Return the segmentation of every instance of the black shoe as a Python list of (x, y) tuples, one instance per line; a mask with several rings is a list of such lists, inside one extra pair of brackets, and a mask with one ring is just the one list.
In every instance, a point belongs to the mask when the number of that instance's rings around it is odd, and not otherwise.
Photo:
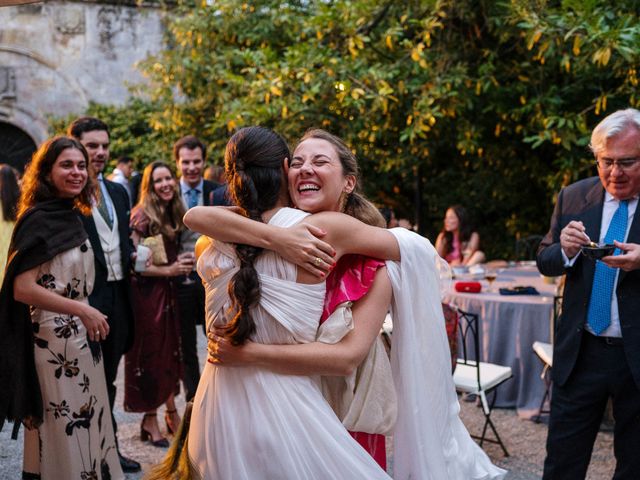
[(133, 473), (138, 472), (142, 469), (140, 463), (132, 459), (128, 458), (124, 456), (118, 452), (119, 459), (121, 467), (124, 473)]
[(145, 413), (140, 427), (140, 440), (144, 442), (148, 441), (154, 446), (162, 448), (168, 448), (170, 445), (169, 441), (164, 437), (158, 439), (154, 439), (150, 432), (144, 428), (145, 419), (148, 417), (156, 417), (156, 413)]

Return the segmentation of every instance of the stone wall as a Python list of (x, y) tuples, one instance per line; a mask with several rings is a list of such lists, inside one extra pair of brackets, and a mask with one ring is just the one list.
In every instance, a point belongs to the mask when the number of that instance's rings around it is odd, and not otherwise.
[(23, 130), (38, 144), (48, 137), (47, 117), (83, 113), (90, 101), (108, 104), (123, 104), (129, 96), (128, 86), (144, 80), (134, 66), (149, 54), (157, 52), (163, 45), (163, 11), (150, 3), (134, 7), (131, 2), (51, 1), (47, 2), (0, 8), (0, 122), (12, 124)]

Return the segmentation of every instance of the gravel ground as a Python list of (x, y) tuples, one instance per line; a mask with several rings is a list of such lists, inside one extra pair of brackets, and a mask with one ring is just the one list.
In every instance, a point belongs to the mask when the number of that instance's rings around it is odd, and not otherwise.
[[(495, 463), (509, 471), (507, 480), (532, 480), (541, 478), (544, 458), (547, 427), (544, 423), (536, 424), (530, 421), (520, 419), (513, 410), (497, 409), (492, 413), (492, 418), (511, 456), (504, 458), (499, 446), (485, 443), (484, 449)], [(157, 448), (139, 440), (139, 429), (141, 414), (126, 413), (122, 409), (122, 388), (123, 372), (121, 367), (119, 375), (118, 397), (116, 401), (116, 417), (119, 427), (118, 437), (123, 454), (141, 462), (143, 466), (143, 473), (126, 475), (127, 480), (141, 480), (145, 471), (164, 456), (165, 449)], [(0, 433), (0, 480), (20, 479), (22, 457), (22, 440), (14, 441), (10, 439), (10, 423)], [(596, 480), (612, 478), (615, 465), (613, 454), (613, 435), (609, 433), (600, 433), (597, 439), (587, 479)], [(481, 410), (472, 402), (461, 402), (461, 416), (471, 433), (481, 433), (484, 418)], [(205, 340), (200, 330), (199, 347), (204, 360)], [(184, 408), (184, 399), (180, 396), (177, 400), (179, 412)], [(160, 428), (165, 428), (162, 421), (163, 409), (159, 411)]]

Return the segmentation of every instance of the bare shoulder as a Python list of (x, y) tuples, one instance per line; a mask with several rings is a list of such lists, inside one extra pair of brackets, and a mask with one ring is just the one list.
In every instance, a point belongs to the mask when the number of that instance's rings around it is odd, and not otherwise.
[(198, 239), (195, 246), (195, 252), (196, 258), (199, 258), (201, 255), (206, 249), (206, 248), (210, 246), (212, 242), (210, 238), (204, 235), (203, 235), (198, 238)]

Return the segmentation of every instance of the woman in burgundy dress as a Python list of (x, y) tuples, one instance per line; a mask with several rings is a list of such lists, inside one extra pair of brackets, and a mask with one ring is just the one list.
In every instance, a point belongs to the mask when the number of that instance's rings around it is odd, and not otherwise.
[(179, 381), (182, 376), (179, 339), (180, 331), (176, 297), (175, 277), (188, 273), (193, 267), (193, 259), (177, 258), (179, 233), (185, 228), (182, 219), (185, 208), (178, 192), (176, 179), (168, 165), (162, 162), (154, 162), (145, 168), (141, 185), (140, 198), (131, 215), (132, 240), (136, 246), (147, 238), (154, 237), (152, 251), (153, 263), (132, 278), (133, 305), (135, 318), (135, 341), (125, 358), (125, 411), (144, 412), (141, 428), (141, 439), (159, 447), (168, 447), (168, 440), (161, 434), (156, 415), (157, 408), (164, 403), (166, 407), (165, 420), (168, 433), (176, 431), (180, 421), (173, 398), (179, 391)]

